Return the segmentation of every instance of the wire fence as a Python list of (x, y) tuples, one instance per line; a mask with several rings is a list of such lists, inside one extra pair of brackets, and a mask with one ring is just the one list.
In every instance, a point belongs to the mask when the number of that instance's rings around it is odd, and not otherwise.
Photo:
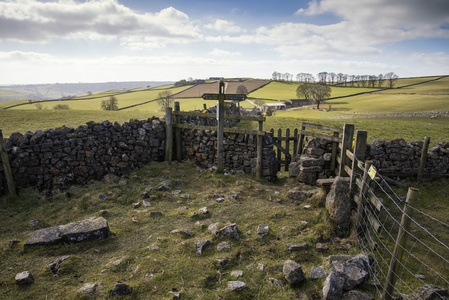
[[(446, 296), (449, 285), (449, 246), (444, 234), (449, 228), (448, 224), (409, 204), (401, 198), (378, 172), (373, 180), (362, 174), (355, 175), (367, 186), (366, 193), (360, 193), (359, 201), (363, 201), (361, 207), (359, 222), (356, 226), (357, 230), (357, 238), (360, 248), (366, 253), (371, 255), (376, 259), (370, 275), (375, 280), (377, 293), (385, 299), (393, 299), (399, 295), (420, 299), (422, 295), (422, 287), (426, 286), (436, 298)], [(402, 219), (409, 218), (410, 226), (404, 226)], [(402, 238), (407, 240), (403, 245), (397, 242)], [(397, 260), (397, 264), (392, 266), (392, 259)], [(391, 289), (387, 289), (388, 283), (392, 285)]]

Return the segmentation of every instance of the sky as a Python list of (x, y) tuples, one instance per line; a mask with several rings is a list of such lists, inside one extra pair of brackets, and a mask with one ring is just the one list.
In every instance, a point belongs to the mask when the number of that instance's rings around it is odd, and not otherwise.
[(354, 75), (375, 75), (393, 72), (400, 77), (449, 75), (449, 0), (275, 0), (146, 0), (60, 0), (56, 1), (18, 0), (0, 0), (0, 85), (23, 84), (128, 81), (176, 81), (189, 78), (236, 77), (271, 78), (273, 72), (296, 74), (330, 72)]

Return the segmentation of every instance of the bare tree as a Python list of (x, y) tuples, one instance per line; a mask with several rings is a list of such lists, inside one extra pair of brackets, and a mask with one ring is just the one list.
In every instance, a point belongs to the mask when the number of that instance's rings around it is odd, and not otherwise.
[(167, 90), (168, 91), (164, 91), (160, 92), (158, 96), (159, 96), (158, 102), (162, 109), (164, 110), (168, 107), (170, 107), (173, 102), (172, 96), (172, 92)]
[(375, 75), (370, 75), (369, 78), (369, 85), (373, 88), (374, 88), (377, 80), (377, 76)]
[(332, 85), (333, 85), (337, 76), (334, 72), (332, 72), (328, 74), (329, 80), (329, 81), (331, 84)]
[(114, 96), (110, 96), (108, 100), (102, 100), (101, 107), (104, 110), (108, 110), (113, 111), (118, 110), (118, 101), (116, 97)]
[(328, 73), (326, 72), (322, 72), (318, 73), (318, 81), (323, 84), (326, 84), (327, 78)]
[(385, 79), (388, 80), (389, 86), (389, 88), (393, 88), (394, 86), (394, 82), (399, 78), (395, 73), (391, 72), (384, 74)]
[(383, 76), (383, 74), (379, 74), (378, 77), (377, 81), (378, 83), (378, 87), (381, 88), (383, 84), (383, 83), (385, 80)]

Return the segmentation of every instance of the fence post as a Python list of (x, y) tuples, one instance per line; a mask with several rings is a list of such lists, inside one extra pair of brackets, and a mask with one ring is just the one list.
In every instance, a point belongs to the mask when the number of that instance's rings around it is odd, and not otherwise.
[(407, 233), (409, 228), (410, 222), (410, 218), (411, 210), (409, 209), (409, 205), (414, 205), (414, 203), (418, 197), (419, 190), (414, 188), (409, 188), (407, 195), (406, 202), (403, 211), (400, 228), (399, 229), (395, 246), (392, 258), (390, 264), (386, 282), (383, 291), (382, 295), (382, 299), (387, 300), (393, 299), (392, 295), (394, 289), (396, 278), (396, 270), (397, 262), (402, 260), (403, 249), (405, 246), (407, 238)]
[[(256, 178), (261, 179), (263, 170), (262, 171), (263, 147), (263, 140), (264, 136), (259, 135), (258, 134), (256, 138), (257, 142), (257, 151), (256, 170)], [(258, 129), (259, 131), (263, 131), (263, 121), (259, 121), (258, 124)]]
[[(181, 128), (177, 128), (176, 126), (175, 131), (175, 139), (176, 155), (177, 159), (179, 162), (182, 161), (182, 149), (181, 132)], [(174, 102), (174, 110), (175, 112), (179, 112), (180, 110), (180, 103), (178, 102)], [(175, 124), (179, 124), (180, 122), (180, 117), (179, 115), (175, 115)]]
[(422, 180), (423, 172), (426, 164), (428, 151), (430, 141), (430, 137), (427, 137), (426, 135), (424, 142), (421, 155), (419, 168), (418, 171), (417, 180), (420, 181)]
[(346, 164), (347, 158), (346, 154), (346, 150), (352, 148), (352, 143), (354, 132), (354, 125), (352, 124), (344, 124), (342, 140), (342, 143), (340, 156), (341, 162), (339, 168), (338, 176), (342, 176), (345, 174), (344, 167)]
[(359, 201), (357, 204), (357, 208), (355, 220), (355, 224), (356, 232), (358, 232), (360, 227), (361, 227), (361, 223), (363, 211), (363, 206), (364, 206), (363, 202), (369, 185), (368, 180), (369, 180), (369, 176), (368, 171), (372, 164), (372, 161), (366, 161), (364, 167), (364, 171), (362, 184), (360, 190), (359, 197)]
[(358, 166), (358, 160), (364, 160), (364, 156), (366, 151), (367, 133), (367, 131), (363, 130), (357, 130), (356, 133), (354, 150), (353, 151), (353, 157), (352, 164), (351, 168), (352, 172), (350, 175), (350, 192), (352, 193), (354, 189), (355, 179), (357, 173), (362, 173), (358, 171), (361, 171), (359, 167)]
[[(337, 151), (338, 147), (338, 143), (334, 142), (332, 144), (332, 149), (331, 166), (331, 171), (335, 171), (336, 163)], [(334, 132), (333, 135), (334, 137), (338, 138), (339, 134), (338, 132)]]
[[(280, 149), (278, 147), (277, 152), (278, 169), (278, 171), (281, 171), (281, 164), (282, 166), (281, 156), (282, 154)], [(281, 145), (281, 139), (280, 139), (282, 136), (282, 129), (280, 128), (278, 128), (278, 132), (277, 135), (279, 139), (278, 140), (279, 145)]]
[[(285, 149), (286, 149), (289, 154), (290, 152), (290, 144), (289, 140), (290, 136), (290, 128), (287, 128), (286, 131), (286, 138)], [(284, 170), (287, 171), (289, 170), (289, 165), (290, 161), (286, 155), (285, 156), (285, 165)]]
[(3, 162), (4, 170), (10, 195), (13, 196), (17, 196), (16, 191), (15, 184), (13, 179), (12, 172), (10, 167), (8, 155), (6, 151), (6, 147), (3, 138), (3, 134), (1, 129), (0, 132), (0, 146), (1, 158)]
[(305, 130), (306, 127), (303, 125), (304, 123), (301, 124), (300, 132), (298, 139), (298, 144), (296, 152), (299, 156), (300, 155), (302, 154), (302, 150), (304, 145), (303, 146), (304, 140), (304, 136), (301, 132), (301, 131)]
[(294, 129), (293, 138), (294, 136), (293, 145), (293, 156), (295, 156), (299, 153), (297, 152), (298, 144), (298, 128), (296, 128)]
[(217, 140), (218, 138), (217, 145), (217, 168), (215, 172), (218, 174), (223, 174), (224, 170), (224, 147), (223, 143), (224, 135), (224, 100), (225, 96), (224, 93), (225, 85), (223, 81), (220, 81), (219, 87), (218, 104), (218, 125)]
[(171, 162), (173, 157), (173, 123), (172, 125), (173, 119), (172, 108), (170, 107), (166, 107), (166, 117), (165, 115), (166, 123), (166, 145), (165, 160)]

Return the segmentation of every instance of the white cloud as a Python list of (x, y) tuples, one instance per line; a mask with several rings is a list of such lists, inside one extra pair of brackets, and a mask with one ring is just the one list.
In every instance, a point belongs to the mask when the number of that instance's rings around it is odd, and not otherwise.
[(23, 1), (18, 0), (11, 2), (0, 2), (0, 40), (10, 40), (28, 42), (46, 42), (56, 38), (77, 38), (82, 37), (90, 39), (109, 38), (118, 38), (132, 36), (140, 36), (151, 39), (153, 43), (165, 43), (201, 39), (198, 27), (191, 22), (186, 14), (172, 7), (167, 8), (155, 13), (138, 13), (120, 4), (115, 0), (106, 0), (98, 1), (92, 0), (81, 3), (61, 0), (56, 2), (40, 2), (33, 0)]
[(214, 22), (216, 23), (212, 23), (204, 25), (204, 28), (218, 31), (224, 34), (233, 34), (242, 32), (244, 30), (239, 26), (235, 25), (233, 22), (225, 20), (220, 19), (218, 19)]
[(447, 53), (443, 52), (437, 52), (435, 53), (413, 53), (406, 59), (413, 61), (424, 61), (428, 64), (433, 65), (449, 68), (449, 56)]
[(216, 48), (215, 48), (207, 54), (213, 56), (217, 56), (226, 57), (239, 55), (242, 53), (238, 52), (233, 52), (220, 49)]

